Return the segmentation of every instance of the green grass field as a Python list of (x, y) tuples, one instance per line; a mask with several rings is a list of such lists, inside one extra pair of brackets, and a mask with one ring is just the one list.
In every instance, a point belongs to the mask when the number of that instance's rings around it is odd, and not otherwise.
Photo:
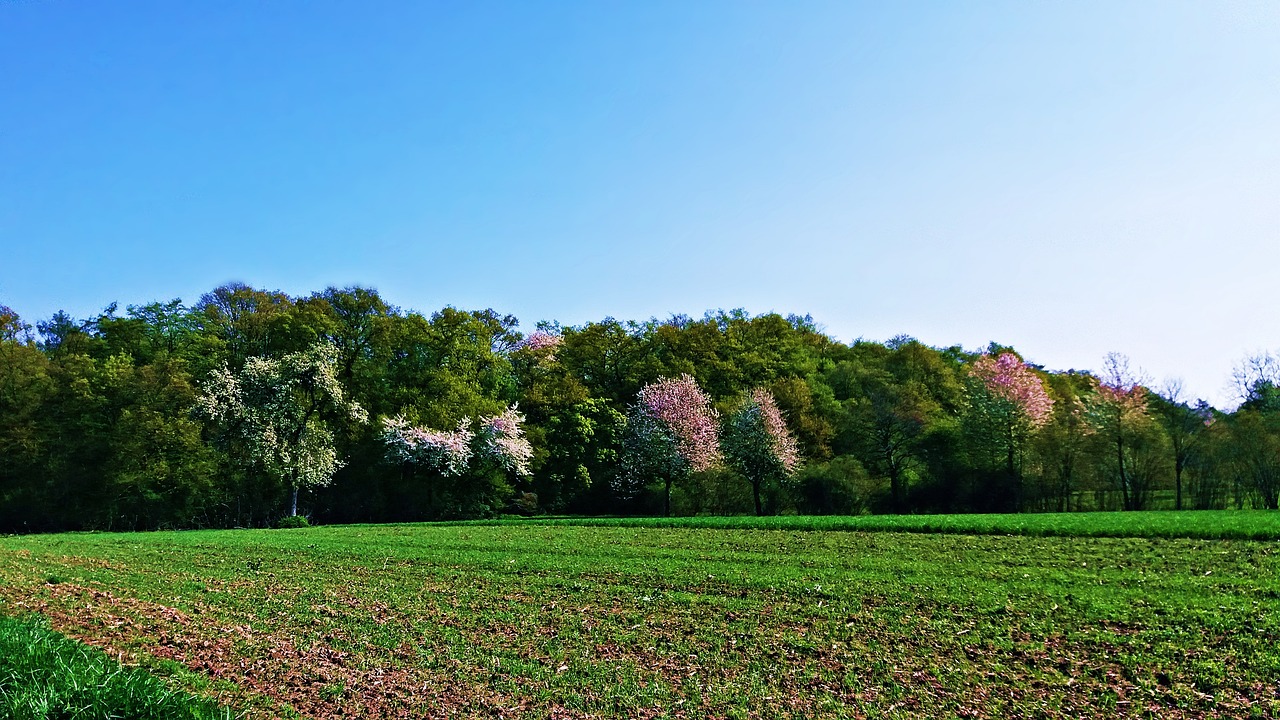
[(827, 516), (623, 518), (560, 518), (536, 520), (473, 521), (465, 524), (522, 524), (530, 522), (547, 525), (618, 527), (733, 529), (760, 529), (806, 531), (908, 532), (953, 534), (1018, 535), (1037, 537), (1118, 537), (1280, 540), (1280, 513), (1265, 511), (1157, 511), (1153, 512), (1111, 512), (992, 514)]
[[(1275, 537), (1275, 516), (1263, 513), (1162, 513), (1145, 515), (719, 519), (500, 522), (485, 524), (322, 527), (294, 530), (0, 537), (0, 615), (45, 614), (53, 627), (253, 717), (959, 717), (1275, 717), (1280, 711), (1280, 555), (1274, 542), (1218, 537)], [(868, 532), (870, 520), (920, 532)]]
[(12, 720), (127, 718), (131, 720), (230, 720), (234, 713), (175, 690), (141, 669), (125, 668), (99, 650), (74, 641), (55, 633), (38, 620), (0, 617), (0, 717)]

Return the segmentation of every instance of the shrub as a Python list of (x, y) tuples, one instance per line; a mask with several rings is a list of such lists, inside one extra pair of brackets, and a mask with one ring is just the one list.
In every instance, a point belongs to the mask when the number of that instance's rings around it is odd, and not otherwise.
[(872, 480), (860, 462), (851, 456), (837, 456), (829, 462), (807, 466), (799, 474), (795, 483), (795, 492), (797, 508), (801, 513), (819, 515), (839, 515), (862, 514), (868, 512), (884, 492), (883, 484)]

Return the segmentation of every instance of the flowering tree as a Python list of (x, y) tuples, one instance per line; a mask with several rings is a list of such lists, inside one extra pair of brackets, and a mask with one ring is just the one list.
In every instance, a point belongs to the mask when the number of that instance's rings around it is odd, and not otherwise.
[(460, 477), (470, 472), (481, 472), (483, 463), (489, 463), (503, 472), (512, 472), (521, 477), (529, 476), (533, 450), (521, 427), (525, 417), (513, 406), (498, 414), (475, 421), (464, 417), (454, 431), (440, 431), (414, 426), (401, 415), (384, 419), (382, 437), (391, 458), (414, 466), (428, 467), (445, 477)]
[(1011, 483), (1013, 509), (1020, 509), (1022, 484), (1021, 461), (1027, 442), (1033, 433), (1049, 421), (1052, 415), (1053, 403), (1039, 375), (1011, 351), (995, 355), (985, 354), (976, 359), (969, 370), (966, 421), (971, 431), (976, 431), (986, 441), (977, 444), (990, 450), (992, 456), (1000, 458)]
[(984, 354), (975, 361), (970, 371), (973, 376), (980, 380), (987, 391), (997, 399), (1006, 403), (1015, 412), (1026, 419), (1031, 426), (1039, 427), (1049, 420), (1053, 405), (1053, 401), (1045, 390), (1042, 379), (1014, 353), (1006, 352), (995, 356)]
[(337, 350), (333, 345), (322, 343), (303, 351), (289, 354), (280, 358), (250, 357), (238, 374), (225, 366), (212, 372), (197, 402), (197, 414), (214, 424), (232, 441), (244, 443), (246, 463), (257, 467), (288, 485), (292, 490), (290, 515), (296, 515), (299, 488), (327, 485), (343, 463), (337, 456), (332, 434), (325, 421), (326, 417), (343, 416), (354, 422), (364, 422), (368, 417), (361, 406), (348, 399), (336, 376)]
[(728, 419), (723, 433), (723, 449), (729, 464), (742, 473), (752, 485), (756, 514), (762, 516), (761, 487), (767, 481), (791, 478), (802, 464), (796, 440), (787, 427), (784, 419), (771, 393), (763, 388), (754, 389)]
[(530, 464), (533, 454), (533, 448), (525, 436), (521, 427), (525, 417), (513, 406), (501, 413), (481, 420), (480, 425), (481, 454), (490, 459), (505, 471), (512, 472), (519, 476), (526, 477), (531, 474)]
[(717, 466), (721, 459), (718, 440), (718, 416), (708, 397), (689, 374), (675, 378), (663, 378), (642, 387), (628, 415), (628, 427), (623, 439), (625, 454), (624, 467), (615, 484), (615, 490), (624, 497), (634, 497), (650, 480), (659, 479), (664, 483), (664, 512), (670, 516), (670, 499), (673, 482), (695, 471), (707, 470)]
[(516, 344), (515, 349), (537, 352), (545, 351), (549, 360), (553, 360), (555, 350), (561, 345), (563, 340), (562, 336), (544, 331), (540, 330), (531, 333)]
[(1148, 392), (1144, 385), (1146, 378), (1142, 373), (1130, 370), (1128, 357), (1117, 353), (1108, 353), (1089, 408), (1089, 415), (1107, 449), (1107, 453), (1115, 464), (1112, 468), (1114, 482), (1121, 493), (1122, 507), (1127, 510), (1140, 510), (1145, 508), (1157, 471), (1155, 462), (1159, 456), (1154, 450), (1156, 434), (1153, 420), (1148, 409)]
[(383, 439), (391, 456), (401, 461), (428, 466), (445, 476), (458, 476), (466, 470), (472, 455), (471, 442), (474, 434), (469, 428), (471, 418), (464, 418), (455, 431), (437, 431), (413, 426), (401, 415), (383, 419)]

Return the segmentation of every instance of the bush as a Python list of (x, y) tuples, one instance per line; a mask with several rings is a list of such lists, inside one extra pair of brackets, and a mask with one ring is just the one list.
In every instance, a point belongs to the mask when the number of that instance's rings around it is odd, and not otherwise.
[(538, 494), (530, 492), (522, 492), (516, 494), (512, 499), (509, 506), (509, 510), (514, 513), (520, 515), (529, 516), (535, 514), (538, 509)]
[(835, 458), (829, 462), (806, 466), (795, 480), (795, 491), (797, 507), (802, 514), (823, 515), (850, 515), (867, 513), (883, 493), (882, 483), (877, 483), (871, 478), (858, 460), (852, 456), (844, 455)]
[(301, 515), (285, 516), (277, 523), (277, 527), (281, 529), (293, 529), (310, 527), (310, 524), (306, 517)]
[(673, 494), (672, 507), (674, 515), (727, 515), (754, 514), (754, 507), (749, 483), (737, 473), (729, 469), (721, 468), (692, 473), (684, 482), (677, 485)]

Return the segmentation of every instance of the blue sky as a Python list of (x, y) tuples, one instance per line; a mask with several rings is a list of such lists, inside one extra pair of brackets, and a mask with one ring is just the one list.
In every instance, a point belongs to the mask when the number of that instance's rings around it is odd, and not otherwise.
[(726, 308), (811, 314), (838, 340), (912, 334), (934, 345), (1007, 343), (1048, 368), (1097, 368), (1107, 351), (1124, 352), (1157, 379), (1181, 375), (1192, 392), (1224, 405), (1231, 364), (1251, 351), (1280, 348), (1275, 271), (1280, 260), (1280, 5), (1270, 2), (817, 3), (774, 2), (492, 3), (158, 2), (70, 3), (0, 2), (0, 299), (32, 322), (62, 308), (83, 317), (116, 300), (125, 305), (199, 294), (231, 279), (302, 295), (329, 285), (368, 284), (402, 307), (431, 311), (447, 304), (515, 313), (528, 329), (541, 318), (577, 324), (609, 315), (632, 319)]

